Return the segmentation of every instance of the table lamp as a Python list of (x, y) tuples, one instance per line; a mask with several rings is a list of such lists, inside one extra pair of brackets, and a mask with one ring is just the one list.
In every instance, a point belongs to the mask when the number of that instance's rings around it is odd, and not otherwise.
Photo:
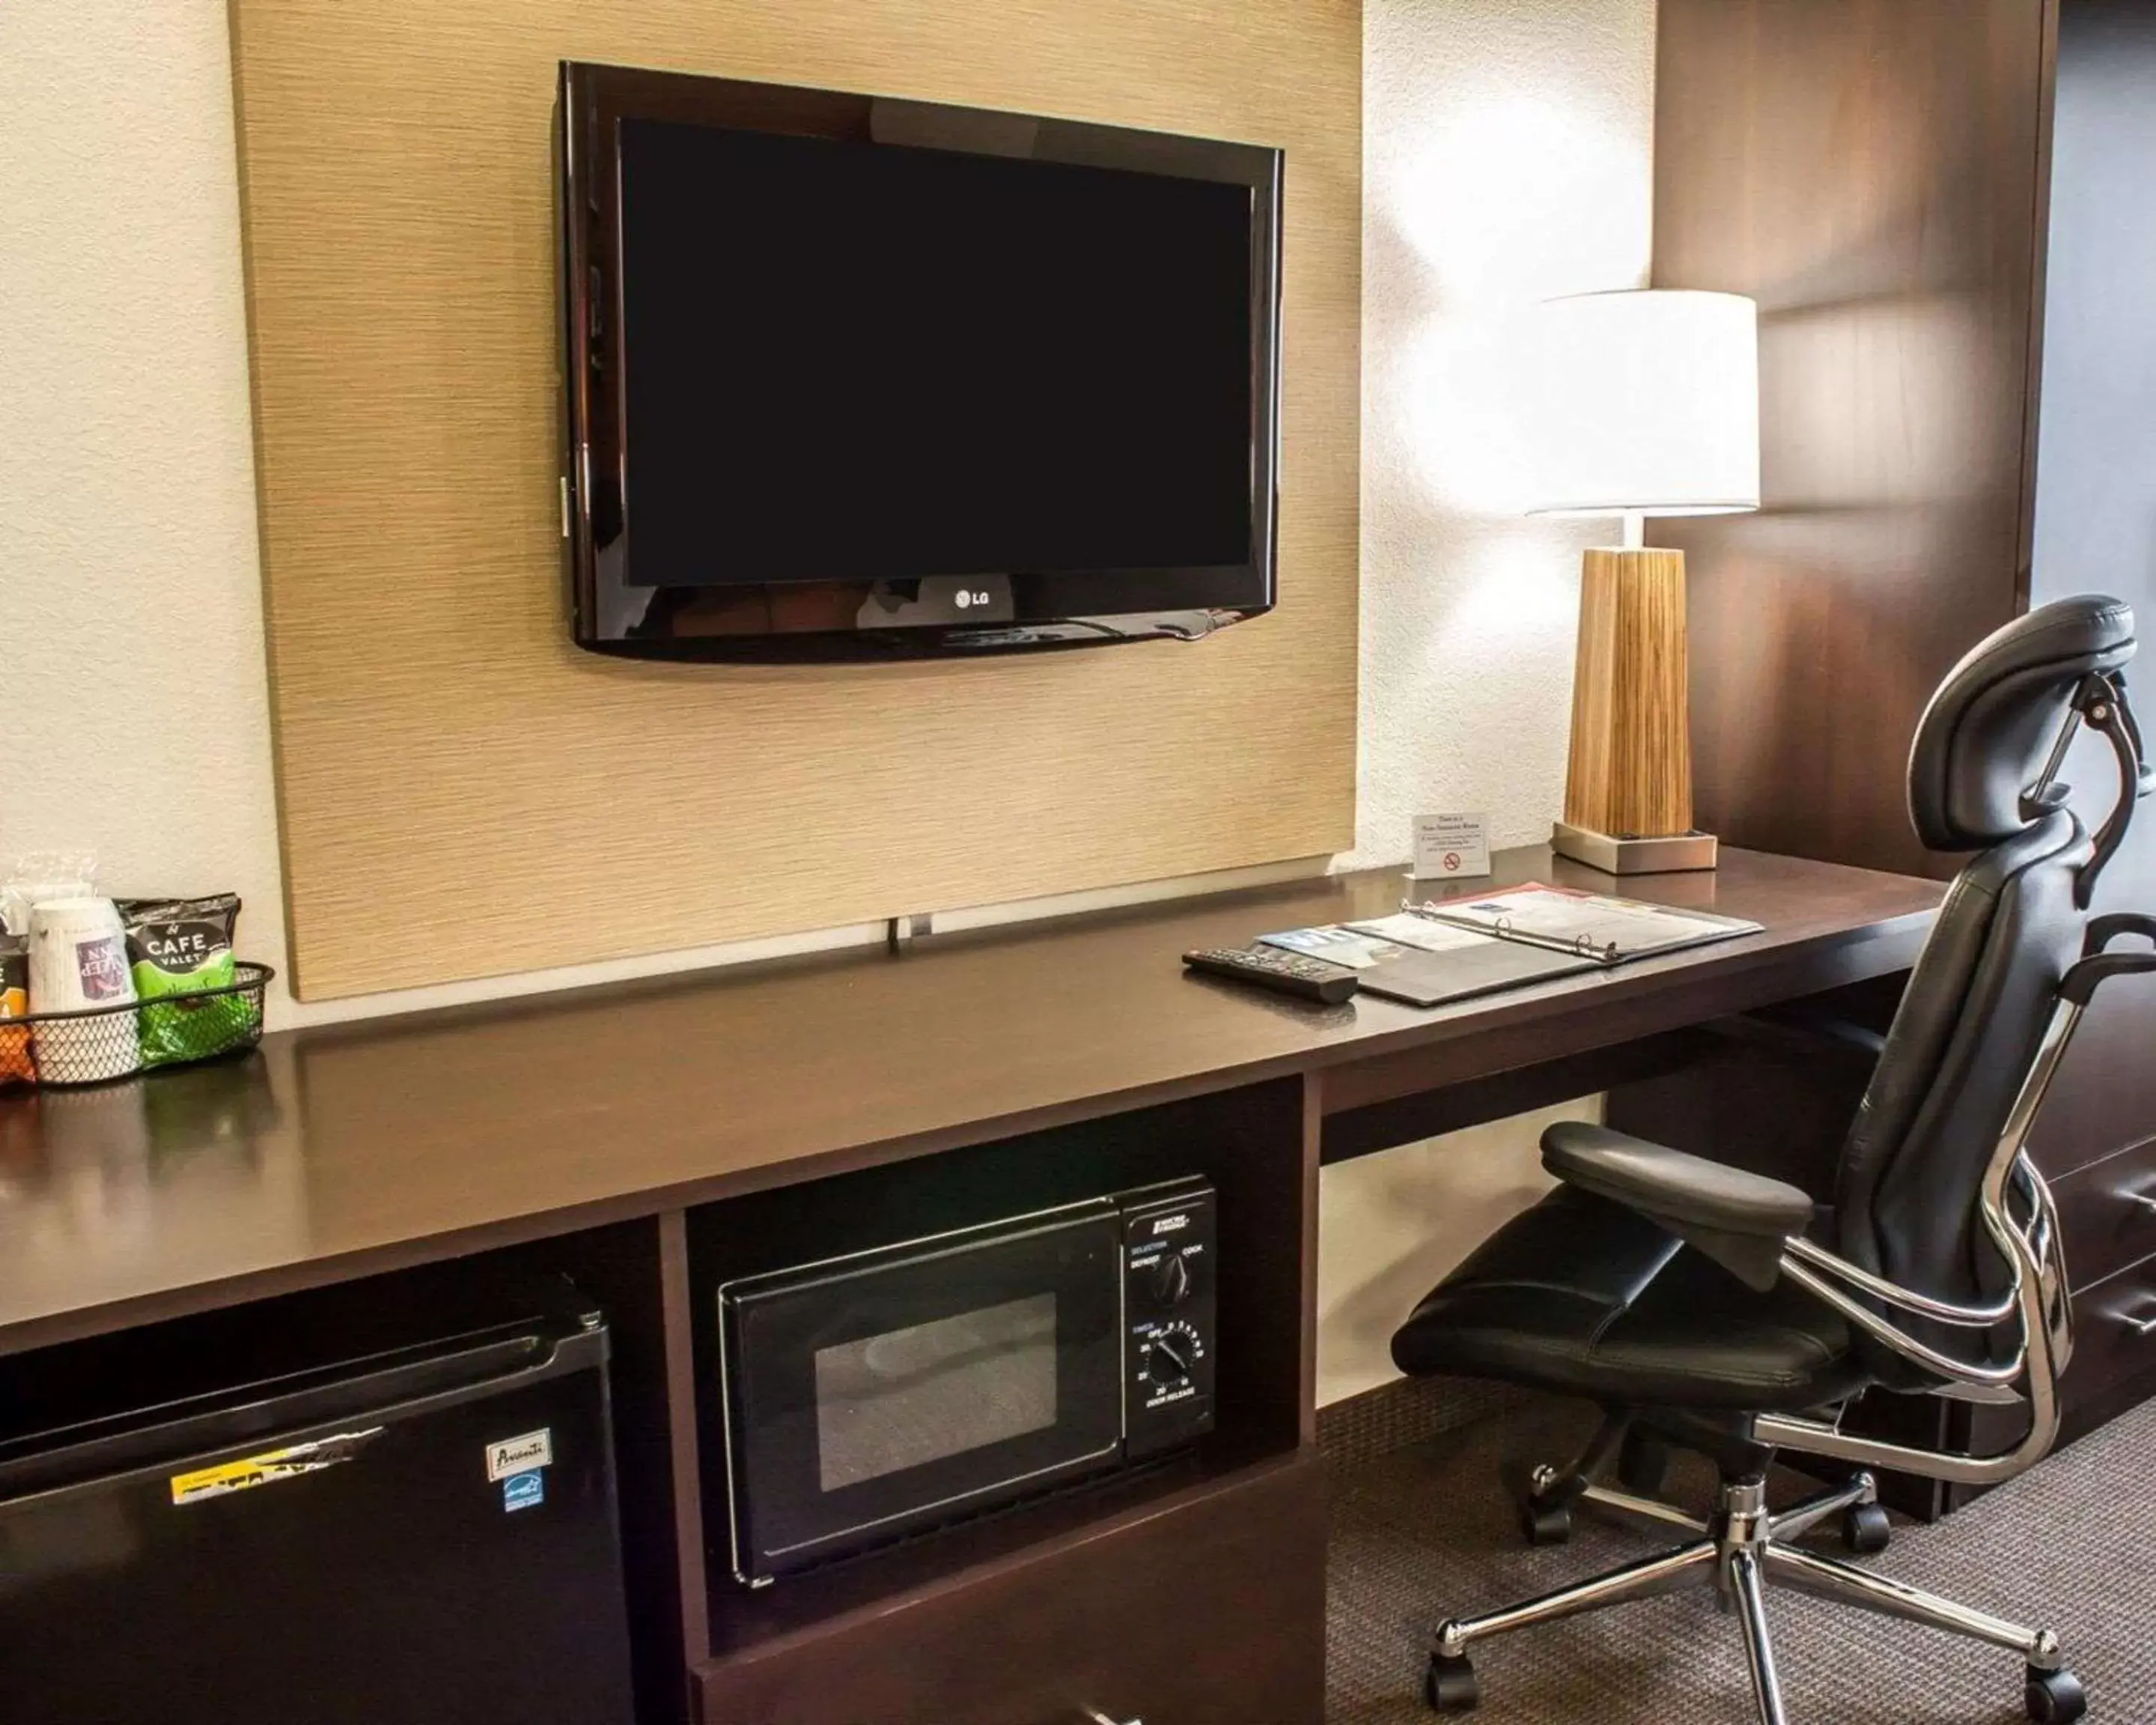
[(1546, 301), (1538, 308), (1539, 452), (1544, 460), (1537, 514), (1621, 516), (1623, 546), (1584, 552), (1567, 787), (1552, 844), (1558, 853), (1616, 875), (1714, 867), (1717, 841), (1692, 827), (1683, 552), (1645, 547), (1645, 517), (1742, 512), (1759, 506), (1757, 322), (1755, 302), (1739, 295), (1697, 291), (1640, 290), (1581, 295)]

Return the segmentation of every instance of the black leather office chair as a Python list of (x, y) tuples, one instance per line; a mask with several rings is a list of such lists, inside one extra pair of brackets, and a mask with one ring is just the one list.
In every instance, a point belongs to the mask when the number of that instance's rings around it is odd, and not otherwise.
[[(1607, 1419), (1571, 1470), (1537, 1469), (1523, 1488), (1522, 1517), (1531, 1537), (1561, 1537), (1574, 1503), (1589, 1502), (1629, 1522), (1697, 1536), (1671, 1550), (1521, 1605), (1443, 1624), (1436, 1634), (1425, 1693), (1440, 1712), (1476, 1705), (1471, 1645), (1504, 1632), (1701, 1584), (1736, 1607), (1762, 1720), (1784, 1725), (1762, 1595), (1770, 1582), (1998, 1645), (2023, 1656), (2030, 1718), (2071, 1722), (2087, 1708), (2053, 1632), (2013, 1625), (1795, 1545), (1796, 1536), (1837, 1516), (1853, 1549), (1881, 1547), (1887, 1526), (1870, 1474), (1777, 1514), (1765, 1503), (1764, 1474), (1778, 1448), (1966, 1483), (1997, 1483), (2041, 1460), (2058, 1430), (2056, 1378), (2071, 1354), (2071, 1317), (2055, 1207), (2023, 1146), (2058, 1063), (2094, 990), (2109, 975), (2156, 969), (2156, 950), (2108, 950), (2123, 936), (2156, 940), (2156, 917), (2087, 915), (2091, 890), (2150, 782), (2122, 675), (2135, 649), (2132, 611), (2117, 600), (2087, 596), (2041, 608), (1995, 633), (1956, 665), (1923, 714), (1908, 765), (1910, 814), (1927, 846), (1975, 854), (1953, 882), (1902, 1000), (1842, 1154), (1830, 1210), (1793, 1186), (1589, 1124), (1558, 1125), (1541, 1142), (1558, 1189), (1500, 1231), (1424, 1300), (1393, 1340), (1394, 1359), (1409, 1374), (1464, 1373), (1594, 1399)], [(2010, 1451), (1987, 1456), (1936, 1452), (1845, 1435), (1838, 1422), (1852, 1398), (1866, 1389), (2027, 1404), (2031, 1430)], [(2082, 724), (2110, 739), (2123, 788), (2093, 839), (2071, 811), (2056, 773)], [(1671, 1443), (1712, 1456), (1722, 1481), (1712, 1519), (1702, 1522), (1652, 1497)], [(1614, 1456), (1624, 1490), (1593, 1482)]]

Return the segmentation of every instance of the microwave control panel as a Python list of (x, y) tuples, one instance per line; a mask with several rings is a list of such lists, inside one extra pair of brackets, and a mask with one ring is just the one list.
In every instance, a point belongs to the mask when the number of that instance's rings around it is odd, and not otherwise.
[(1216, 1260), (1215, 1204), (1212, 1188), (1201, 1181), (1128, 1194), (1123, 1200), (1124, 1349), (1126, 1454), (1135, 1458), (1173, 1446), (1211, 1430), (1214, 1423)]

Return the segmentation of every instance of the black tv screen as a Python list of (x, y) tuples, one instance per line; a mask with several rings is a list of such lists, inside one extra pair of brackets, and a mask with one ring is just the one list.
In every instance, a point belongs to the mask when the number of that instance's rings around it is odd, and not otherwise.
[(834, 141), (648, 121), (624, 122), (621, 145), (628, 421), (640, 578), (654, 584), (705, 584), (1242, 562), (1250, 548), (1250, 203), (1246, 187), (1123, 171), (917, 148), (864, 149)]
[(1015, 646), (1202, 633), (1271, 603), (1279, 156), (1261, 148), (867, 98), (591, 67), (563, 69), (571, 532), (578, 640), (606, 651), (701, 657), (918, 647)]

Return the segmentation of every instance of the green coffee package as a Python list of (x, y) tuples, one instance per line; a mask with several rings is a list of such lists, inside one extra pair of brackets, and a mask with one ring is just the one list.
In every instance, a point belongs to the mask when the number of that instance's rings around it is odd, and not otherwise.
[(144, 1067), (201, 1060), (252, 1043), (259, 1031), (259, 1009), (245, 993), (211, 993), (192, 1001), (186, 997), (231, 987), (238, 978), (233, 941), (241, 901), (234, 894), (192, 900), (124, 901), (120, 903), (131, 972), (140, 1001), (139, 1037)]

